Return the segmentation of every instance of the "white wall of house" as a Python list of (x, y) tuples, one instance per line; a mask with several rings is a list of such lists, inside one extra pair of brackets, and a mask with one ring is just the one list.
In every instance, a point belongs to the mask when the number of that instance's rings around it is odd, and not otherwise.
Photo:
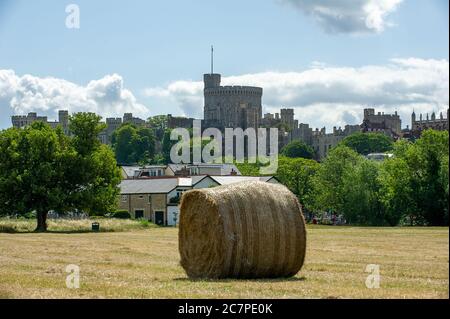
[[(167, 206), (167, 222), (168, 226), (174, 226), (179, 223), (179, 207), (177, 206)], [(176, 224), (175, 221), (175, 217), (176, 219)]]
[(192, 189), (192, 187), (188, 187), (184, 186), (182, 187), (180, 186), (178, 187), (167, 194), (167, 204), (171, 203), (170, 202), (170, 199), (174, 198), (178, 196), (178, 193), (181, 193), (180, 196), (186, 191)]

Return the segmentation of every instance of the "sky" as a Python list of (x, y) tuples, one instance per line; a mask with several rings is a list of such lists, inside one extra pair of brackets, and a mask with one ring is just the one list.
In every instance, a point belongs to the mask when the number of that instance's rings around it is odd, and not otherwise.
[(214, 44), (214, 71), (222, 74), (223, 85), (253, 85), (263, 87), (263, 112), (277, 112), (281, 107), (294, 108), (298, 122), (328, 128), (361, 123), (364, 107), (372, 107), (384, 113), (400, 112), (403, 128), (410, 124), (410, 113), (447, 112), (449, 96), (449, 0), (233, 0), (159, 1), (137, 0), (122, 1), (0, 0), (0, 130), (11, 126), (10, 116), (34, 111), (56, 120), (58, 109), (66, 109), (71, 112), (92, 111), (106, 117), (121, 117), (126, 111), (143, 118), (160, 114), (167, 114), (203, 118), (203, 74), (210, 72), (210, 47)]

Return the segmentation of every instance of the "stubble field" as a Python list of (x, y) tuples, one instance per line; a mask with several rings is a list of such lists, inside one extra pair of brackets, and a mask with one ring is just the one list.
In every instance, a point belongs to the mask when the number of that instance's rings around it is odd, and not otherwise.
[[(448, 298), (449, 276), (449, 228), (381, 228), (309, 226), (306, 261), (300, 273), (289, 279), (251, 280), (189, 280), (179, 264), (177, 228), (144, 227), (140, 225), (134, 228), (128, 227), (121, 232), (84, 233), (80, 231), (74, 233), (59, 231), (44, 234), (28, 233), (0, 233), (0, 298)], [(67, 265), (78, 265), (80, 270), (80, 289), (70, 289), (66, 287)], [(366, 278), (371, 274), (365, 271), (368, 264), (378, 265), (380, 272), (380, 288), (366, 288)]]

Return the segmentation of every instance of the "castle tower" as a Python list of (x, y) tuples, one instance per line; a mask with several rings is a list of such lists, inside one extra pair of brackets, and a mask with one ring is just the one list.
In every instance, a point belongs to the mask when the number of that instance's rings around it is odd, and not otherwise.
[(69, 112), (66, 110), (59, 110), (58, 113), (58, 121), (60, 126), (62, 127), (64, 134), (68, 135), (69, 133)]
[(213, 56), (213, 48), (211, 48), (211, 72), (203, 75), (204, 85), (204, 119), (206, 127), (214, 127), (219, 129), (230, 128), (240, 128), (245, 129), (250, 127), (255, 128), (259, 127), (262, 116), (262, 99), (263, 89), (258, 87), (244, 86), (221, 86), (221, 74), (214, 73)]
[(221, 75), (219, 74), (204, 74), (204, 87), (205, 89), (212, 88), (220, 87), (221, 81)]
[(413, 112), (411, 116), (411, 129), (413, 129), (413, 131), (415, 127), (416, 117), (415, 111), (413, 109)]

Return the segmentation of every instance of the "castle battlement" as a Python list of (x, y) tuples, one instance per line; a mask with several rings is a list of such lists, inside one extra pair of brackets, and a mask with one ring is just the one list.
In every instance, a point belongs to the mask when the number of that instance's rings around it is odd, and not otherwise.
[(264, 93), (263, 92), (262, 88), (255, 87), (249, 86), (218, 86), (220, 87), (206, 88), (204, 94), (207, 95), (261, 95)]

